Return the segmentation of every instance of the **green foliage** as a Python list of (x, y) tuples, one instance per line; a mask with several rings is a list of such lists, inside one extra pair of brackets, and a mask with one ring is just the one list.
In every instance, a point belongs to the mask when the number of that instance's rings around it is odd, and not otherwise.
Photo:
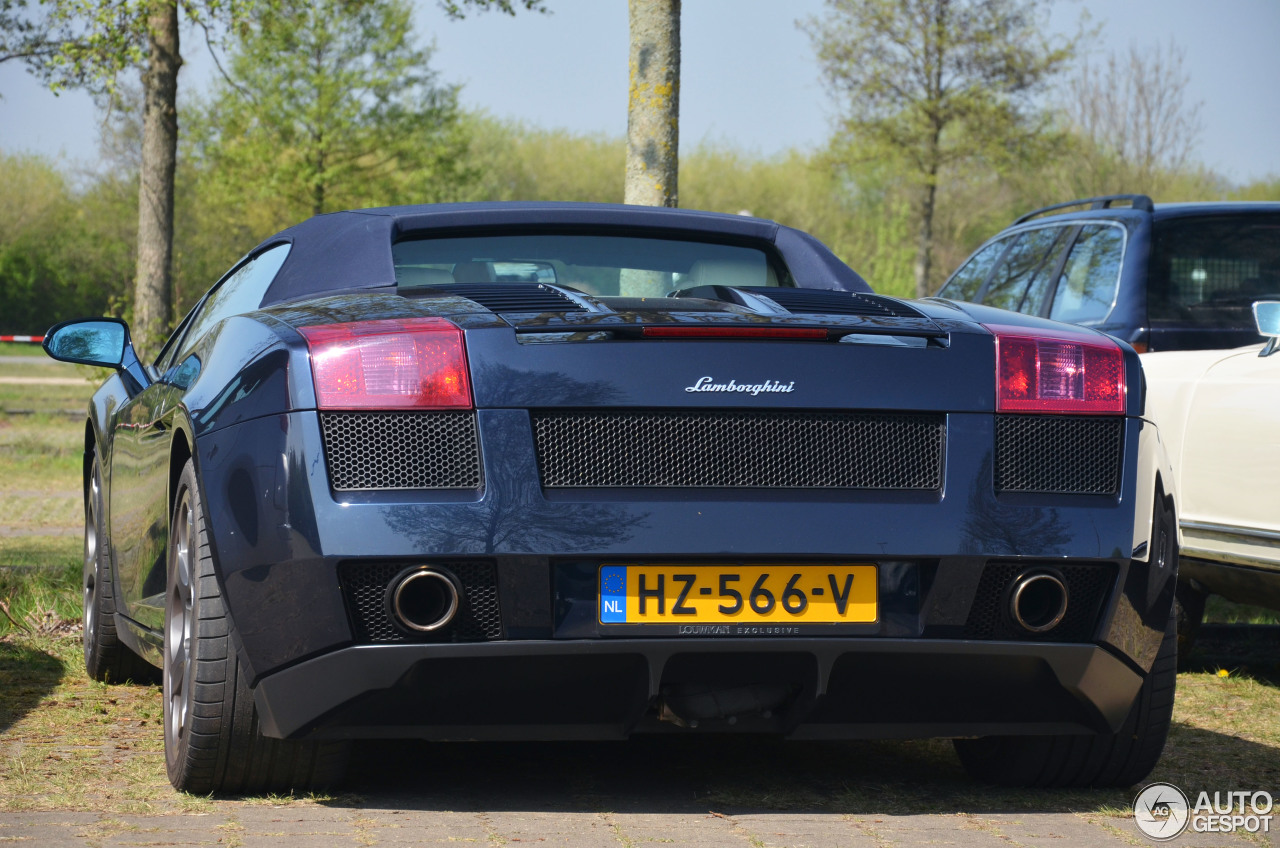
[(40, 156), (0, 154), (0, 194), (6, 201), (0, 208), (0, 333), (40, 333), (58, 321), (89, 314), (106, 314), (121, 303), (132, 279), (132, 237), (128, 222), (135, 220), (120, 203), (109, 180), (99, 180), (82, 189), (75, 188), (54, 164)]
[(1, 0), (0, 10), (0, 58), (20, 59), (55, 91), (68, 87), (80, 87), (95, 92), (112, 91), (121, 72), (141, 61), (145, 38), (148, 0), (41, 0), (36, 5), (41, 14), (33, 16), (24, 11), (28, 4), (25, 0)]
[(1148, 195), (1158, 202), (1198, 201), (1226, 199), (1231, 187), (1223, 178), (1199, 165), (1188, 165), (1178, 169), (1154, 167), (1138, 170), (1114, 153), (1097, 147), (1087, 138), (1073, 134), (1067, 136), (1059, 155), (1035, 168), (1008, 175), (1004, 181), (1015, 195), (1026, 200), (1021, 204), (1029, 209), (1071, 199), (1112, 194), (1139, 193)]
[[(622, 202), (626, 140), (531, 126), (459, 110), (457, 89), (443, 84), (429, 65), (432, 51), (415, 45), (406, 0), (327, 0), (315, 6), (256, 4), (260, 16), (239, 28), (226, 79), (203, 102), (183, 103), (184, 140), (177, 171), (174, 277), (176, 314), (183, 314), (244, 252), (265, 237), (322, 209), (455, 200), (546, 200)], [(826, 149), (759, 157), (728, 146), (705, 144), (686, 152), (681, 163), (681, 205), (730, 213), (746, 212), (812, 232), (882, 292), (910, 297), (914, 290), (913, 264), (918, 258), (921, 184), (932, 184), (937, 200), (931, 231), (935, 288), (977, 245), (1031, 208), (1089, 194), (1145, 191), (1160, 201), (1220, 199), (1280, 200), (1280, 180), (1272, 177), (1237, 187), (1193, 162), (1167, 162), (1141, 176), (1126, 164), (1121, 148), (1097, 143), (1061, 111), (1038, 140), (1037, 155), (1010, 169), (1012, 150), (978, 145), (972, 159), (943, 161), (933, 183), (910, 169), (912, 155), (869, 155), (875, 148), (853, 123), (842, 128)], [(75, 175), (41, 156), (0, 156), (0, 332), (38, 332), (62, 318), (101, 313), (130, 317), (141, 143), (141, 91), (123, 84), (114, 92), (100, 173)], [(948, 157), (977, 139), (958, 118), (938, 138)], [(1041, 126), (1045, 115), (1026, 110), (1021, 128)], [(0, 18), (20, 7), (19, 0), (0, 0)], [(924, 8), (924, 0), (893, 0), (899, 7)], [(990, 34), (975, 38), (982, 50), (993, 50)], [(1009, 0), (977, 6), (1025, 8)], [(950, 115), (978, 101), (959, 98)], [(947, 9), (973, 7), (952, 0)]]
[(811, 19), (806, 26), (817, 50), (822, 72), (843, 110), (843, 131), (865, 157), (896, 162), (914, 179), (933, 181), (940, 167), (980, 161), (1003, 168), (1023, 162), (1042, 137), (1045, 123), (1030, 101), (1074, 56), (1076, 40), (1048, 39), (1042, 33), (1040, 0), (828, 0), (829, 14), (825, 19)]
[(549, 13), (544, 4), (544, 0), (439, 0), (438, 4), (451, 18), (458, 19), (464, 18), (468, 8), (480, 11), (496, 10), (511, 16), (515, 15), (519, 6), (531, 11)]
[(1005, 173), (1044, 161), (1054, 145), (1049, 121), (1032, 99), (1073, 58), (1079, 38), (1047, 38), (1043, 33), (1043, 0), (828, 0), (828, 14), (803, 23), (812, 40), (825, 78), (841, 110), (842, 123), (837, 144), (848, 163), (876, 163), (881, 173), (917, 194), (915, 288), (918, 295), (932, 291), (939, 275), (932, 264), (939, 185), (974, 167)]
[(877, 291), (908, 296), (911, 288), (910, 261), (912, 253), (909, 198), (876, 165), (848, 164), (829, 150), (809, 155), (795, 150), (770, 158), (754, 158), (733, 149), (703, 145), (681, 158), (682, 201), (685, 207), (732, 213), (744, 212), (811, 232), (873, 284)]
[(289, 3), (258, 18), (242, 32), (230, 64), (229, 77), (216, 87), (211, 99), (188, 112), (189, 155), (194, 165), (196, 188), (209, 203), (212, 222), (218, 229), (238, 229), (259, 238), (313, 214), (345, 208), (454, 199), (470, 180), (460, 161), (467, 142), (457, 111), (456, 88), (442, 85), (429, 65), (431, 49), (416, 47), (410, 22), (411, 6), (403, 0), (322, 0), (316, 3)]
[(1270, 176), (1264, 179), (1256, 180), (1232, 190), (1228, 193), (1228, 197), (1234, 200), (1257, 201), (1280, 201), (1280, 177)]
[(467, 163), (474, 180), (464, 190), (458, 199), (471, 200), (549, 200), (622, 203), (623, 198), (623, 176), (625, 157), (625, 141), (601, 134), (577, 135), (564, 130), (546, 130), (515, 122), (500, 121), (481, 114), (468, 114), (465, 119), (465, 130), (470, 140)]
[[(11, 58), (25, 62), (30, 69), (55, 91), (70, 87), (83, 88), (95, 94), (115, 92), (123, 72), (141, 65), (145, 57), (149, 16), (158, 4), (175, 3), (187, 21), (201, 27), (208, 36), (215, 21), (232, 28), (253, 8), (253, 0), (36, 0), (0, 0), (0, 62)], [(33, 6), (39, 11), (34, 14), (27, 10)]]

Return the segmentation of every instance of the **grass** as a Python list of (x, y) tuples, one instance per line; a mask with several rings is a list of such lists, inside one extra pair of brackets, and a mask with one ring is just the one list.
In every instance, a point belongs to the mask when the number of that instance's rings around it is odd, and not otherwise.
[(16, 629), (12, 619), (28, 629), (48, 630), (60, 621), (78, 621), (80, 614), (79, 588), (82, 553), (83, 512), (81, 482), (84, 424), (82, 411), (94, 387), (95, 370), (55, 362), (44, 356), (38, 345), (0, 343), (0, 356), (21, 356), (28, 361), (0, 364), (0, 380), (11, 378), (71, 381), (50, 384), (0, 382), (0, 600), (9, 615), (0, 614), (0, 636)]
[[(352, 804), (390, 797), (413, 796), (444, 810), (518, 804), (530, 809), (628, 809), (639, 795), (665, 809), (740, 814), (747, 812), (807, 812), (862, 816), (922, 813), (1073, 812), (1124, 824), (1130, 814), (1130, 790), (1035, 791), (999, 789), (972, 783), (963, 773), (948, 742), (938, 740), (804, 744), (738, 739), (648, 739), (626, 744), (465, 744), (385, 743), (368, 745), (355, 760), (348, 796), (269, 796), (227, 802), (176, 794), (165, 780), (161, 734), (161, 697), (157, 686), (106, 686), (85, 678), (76, 636), (19, 636), (0, 641), (0, 748), (0, 811), (41, 810), (98, 811), (110, 814), (196, 812), (236, 805)], [(1226, 677), (1203, 672), (1181, 675), (1174, 724), (1164, 757), (1150, 780), (1167, 780), (1185, 788), (1275, 787), (1280, 781), (1280, 693), (1274, 681), (1236, 672)], [(545, 778), (557, 774), (571, 776), (562, 781)]]
[[(79, 594), (81, 564), (78, 550), (72, 556), (60, 551), (35, 564), (0, 566), (0, 638), (12, 632), (46, 633), (64, 629), (80, 619), (82, 610)], [(51, 561), (56, 561), (55, 565), (47, 565)]]
[(32, 415), (12, 415), (0, 413), (0, 473), (7, 499), (3, 523), (10, 524), (12, 515), (9, 506), (19, 499), (29, 497), (31, 493), (50, 494), (54, 493), (79, 495), (80, 489), (85, 426), (85, 419), (39, 413)]
[[(621, 745), (562, 744), (558, 745), (371, 743), (356, 753), (347, 795), (262, 796), (226, 802), (175, 793), (167, 783), (163, 758), (161, 693), (156, 686), (108, 686), (91, 681), (84, 673), (78, 634), (82, 512), (80, 494), (82, 420), (56, 410), (83, 406), (92, 386), (18, 384), (0, 395), (0, 595), (22, 627), (0, 620), (0, 813), (30, 810), (93, 811), (108, 815), (223, 812), (255, 805), (420, 805), (430, 809), (527, 809), (604, 811), (634, 808), (638, 800), (654, 811), (733, 815), (754, 810), (837, 814), (859, 820), (904, 813), (964, 813), (1073, 812), (1125, 834), (1133, 796), (1129, 790), (1028, 791), (995, 789), (970, 782), (947, 741), (799, 744), (745, 739), (657, 738)], [(1193, 671), (1181, 674), (1174, 723), (1163, 759), (1150, 779), (1166, 780), (1188, 789), (1261, 788), (1280, 786), (1280, 651), (1262, 635), (1262, 642), (1204, 643), (1191, 658)], [(1214, 598), (1209, 617), (1217, 621), (1276, 622), (1276, 612), (1234, 606)], [(67, 366), (47, 365), (33, 355), (31, 364), (0, 364), (0, 377), (16, 373), (68, 375)], [(106, 819), (97, 825), (103, 838), (128, 828)], [(13, 414), (10, 403), (35, 412)]]
[(1204, 619), (1206, 623), (1221, 624), (1280, 624), (1280, 611), (1255, 606), (1233, 603), (1215, 595), (1207, 599)]
[(0, 701), (0, 810), (98, 810), (117, 813), (152, 812), (173, 807), (177, 800), (164, 775), (159, 690), (153, 686), (109, 686), (89, 680), (83, 672), (78, 636), (19, 636), (0, 641), (0, 676), (8, 682)]
[[(48, 629), (53, 620), (79, 620), (80, 614), (79, 588), (82, 553), (83, 511), (81, 489), (83, 421), (41, 410), (30, 414), (13, 414), (5, 393), (0, 391), (0, 602), (9, 614), (0, 614), (0, 636), (15, 628), (14, 620), (27, 627)], [(67, 403), (65, 391), (75, 388), (82, 404), (91, 389), (86, 381), (84, 388), (32, 385), (0, 386), (0, 390), (19, 388), (22, 392), (20, 407), (37, 409)], [(18, 366), (5, 366), (0, 375), (11, 374)]]
[(0, 342), (0, 356), (28, 356), (34, 358), (40, 358), (45, 357), (41, 345), (32, 343)]

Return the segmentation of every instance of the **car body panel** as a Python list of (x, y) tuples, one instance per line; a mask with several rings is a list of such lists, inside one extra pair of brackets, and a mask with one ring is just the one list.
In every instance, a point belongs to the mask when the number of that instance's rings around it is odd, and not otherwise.
[[(428, 505), (408, 493), (354, 493), (333, 498), (322, 462), (322, 437), (314, 412), (274, 416), (217, 432), (200, 443), (201, 474), (210, 495), (210, 521), (229, 605), (255, 627), (239, 627), (249, 665), (257, 675), (350, 638), (336, 579), (336, 563), (354, 557), (400, 557), (408, 550), (461, 557), (518, 558), (545, 572), (548, 549), (574, 560), (689, 557), (707, 562), (748, 553), (767, 559), (792, 558), (817, 562), (836, 557), (866, 557), (889, 549), (914, 562), (973, 556), (977, 550), (994, 557), (1074, 557), (1118, 562), (1133, 553), (1133, 505), (1155, 498), (1150, 480), (1126, 479), (1117, 499), (1068, 497), (1028, 504), (1025, 496), (996, 496), (980, 489), (956, 488), (950, 482), (990, 475), (990, 450), (952, 450), (942, 498), (907, 492), (896, 497), (845, 492), (681, 493), (679, 501), (659, 492), (546, 494), (526, 481), (538, 479), (527, 411), (486, 409), (479, 414), (486, 478), (483, 494)], [(1126, 593), (1108, 638), (1144, 667), (1154, 658), (1150, 635), (1159, 618), (1168, 575), (1157, 575)], [(948, 426), (961, 447), (993, 441), (990, 416), (956, 414)], [(277, 598), (304, 592), (307, 628), (271, 612)], [(580, 628), (541, 622), (545, 634), (598, 639), (599, 628), (587, 621)], [(237, 492), (271, 492), (251, 511)], [(732, 547), (705, 527), (733, 525)], [(1126, 440), (1136, 452), (1141, 426), (1135, 421)], [(299, 581), (299, 574), (324, 575), (324, 579)]]
[[(398, 295), (379, 261), (357, 263), (328, 246), (309, 256), (308, 244), (334, 237), (372, 239), (349, 252), (367, 260), (395, 236), (446, 221), (450, 232), (492, 219), (496, 211), (424, 208), (326, 216), (269, 239), (258, 250), (290, 240), (294, 246), (258, 310), (226, 318), (198, 338), (178, 337), (142, 386), (115, 375), (94, 397), (89, 417), (105, 470), (112, 563), (126, 610), (118, 616), (127, 644), (152, 659), (158, 655), (165, 545), (177, 471), (189, 455), (195, 463), (216, 575), (233, 625), (232, 639), (268, 732), (282, 736), (417, 735), (433, 738), (612, 738), (674, 727), (650, 713), (656, 692), (755, 668), (793, 688), (787, 710), (755, 710), (739, 729), (817, 737), (1063, 732), (1114, 731), (1155, 660), (1173, 599), (1174, 567), (1151, 561), (1153, 503), (1175, 491), (1160, 435), (1146, 414), (1138, 357), (1121, 344), (1127, 390), (1114, 492), (1090, 495), (995, 491), (995, 342), (987, 324), (1061, 334), (1062, 324), (987, 307), (936, 300), (896, 304), (894, 317), (744, 308), (716, 300), (653, 298), (653, 305), (585, 297), (569, 310), (512, 314), (459, 295)], [(946, 434), (937, 489), (569, 487), (543, 486), (532, 418), (558, 410), (937, 414)], [(443, 316), (462, 330), (473, 394), (482, 483), (475, 488), (335, 490), (303, 326), (429, 316)], [(878, 579), (876, 621), (734, 632), (600, 623), (597, 578), (601, 565), (637, 562), (720, 569), (729, 564), (875, 563)], [(422, 563), (492, 570), (501, 635), (486, 641), (371, 645), (353, 606), (348, 570), (366, 565), (396, 569)], [(857, 292), (859, 278), (808, 236), (768, 222), (667, 211), (538, 206), (499, 210), (500, 223), (561, 228), (579, 225), (734, 239), (770, 238), (798, 280), (827, 291)], [(999, 635), (974, 617), (984, 576), (1028, 567), (1075, 568), (1099, 584), (1097, 607), (1069, 644)], [(644, 327), (819, 328), (824, 340), (644, 338)], [(949, 713), (934, 684), (947, 674), (981, 683)], [(702, 379), (786, 385), (788, 390), (750, 393), (692, 391)], [(895, 695), (869, 703), (858, 693), (867, 674), (891, 678)], [(522, 688), (532, 674), (561, 684), (564, 697)]]
[[(809, 689), (801, 696), (807, 712), (775, 718), (741, 717), (731, 728), (705, 722), (702, 732), (783, 733), (792, 739), (909, 738), (999, 734), (1079, 733), (1082, 727), (1119, 730), (1141, 683), (1141, 676), (1115, 655), (1096, 647), (1072, 645), (1030, 646), (1004, 642), (970, 645), (949, 641), (883, 639), (855, 641), (839, 647), (824, 639), (707, 640), (693, 647), (688, 640), (641, 640), (522, 642), (433, 646), (349, 647), (299, 664), (262, 681), (254, 695), (265, 729), (284, 738), (308, 730), (313, 738), (400, 738), (421, 736), (441, 740), (622, 740), (634, 733), (676, 733), (683, 729), (638, 713), (634, 707), (660, 697), (667, 671), (695, 661), (726, 662), (745, 653), (759, 664), (812, 665)], [(535, 703), (510, 701), (499, 686), (480, 693), (464, 683), (474, 676), (486, 680), (518, 680), (524, 689), (536, 684), (543, 694)], [(394, 721), (405, 709), (392, 701), (396, 695), (449, 720), (436, 725)], [(327, 682), (336, 678), (357, 680), (365, 691), (376, 694), (353, 709)], [(1047, 676), (1065, 695), (1022, 704), (1006, 696), (1009, 691), (1027, 692)], [(928, 696), (930, 682), (962, 675), (972, 683), (943, 699)], [(873, 698), (866, 697), (867, 680), (896, 682)], [(315, 701), (305, 704), (287, 695), (294, 690), (316, 692)]]
[[(1170, 352), (1143, 356), (1151, 412), (1169, 445), (1181, 492), (1180, 543), (1188, 560), (1199, 561), (1189, 569), (1204, 586), (1244, 603), (1280, 604), (1280, 502), (1269, 483), (1280, 474), (1280, 446), (1274, 436), (1280, 426), (1280, 404), (1277, 400), (1280, 383), (1280, 362), (1271, 356), (1260, 356), (1261, 345), (1226, 351)], [(1221, 573), (1230, 568), (1272, 573), (1268, 582), (1264, 574), (1228, 575)]]

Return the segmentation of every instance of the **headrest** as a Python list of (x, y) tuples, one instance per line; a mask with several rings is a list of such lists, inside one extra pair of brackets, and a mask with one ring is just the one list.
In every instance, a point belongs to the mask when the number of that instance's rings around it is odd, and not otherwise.
[(455, 280), (453, 276), (449, 271), (433, 268), (414, 266), (396, 266), (396, 278), (399, 285), (411, 287), (452, 284)]
[(764, 286), (770, 283), (767, 263), (729, 260), (698, 260), (693, 264), (690, 274), (692, 285), (750, 286)]
[(453, 270), (454, 281), (461, 283), (486, 282), (496, 282), (492, 263), (480, 261), (457, 262)]

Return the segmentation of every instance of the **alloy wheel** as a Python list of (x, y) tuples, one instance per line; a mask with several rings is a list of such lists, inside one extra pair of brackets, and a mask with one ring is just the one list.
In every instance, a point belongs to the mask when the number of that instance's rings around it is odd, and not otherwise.
[(83, 629), (82, 641), (87, 665), (96, 644), (99, 566), (99, 547), (98, 526), (100, 502), (101, 497), (99, 475), (95, 464), (91, 480), (85, 510), (84, 559), (82, 575), (83, 613), (82, 621)]
[(190, 658), (194, 625), (193, 602), (193, 557), (197, 548), (195, 534), (194, 511), (190, 491), (183, 491), (175, 513), (172, 531), (166, 602), (166, 623), (164, 645), (164, 693), (166, 710), (165, 733), (166, 749), (172, 754), (176, 752), (189, 727), (189, 711), (192, 700), (193, 666)]

